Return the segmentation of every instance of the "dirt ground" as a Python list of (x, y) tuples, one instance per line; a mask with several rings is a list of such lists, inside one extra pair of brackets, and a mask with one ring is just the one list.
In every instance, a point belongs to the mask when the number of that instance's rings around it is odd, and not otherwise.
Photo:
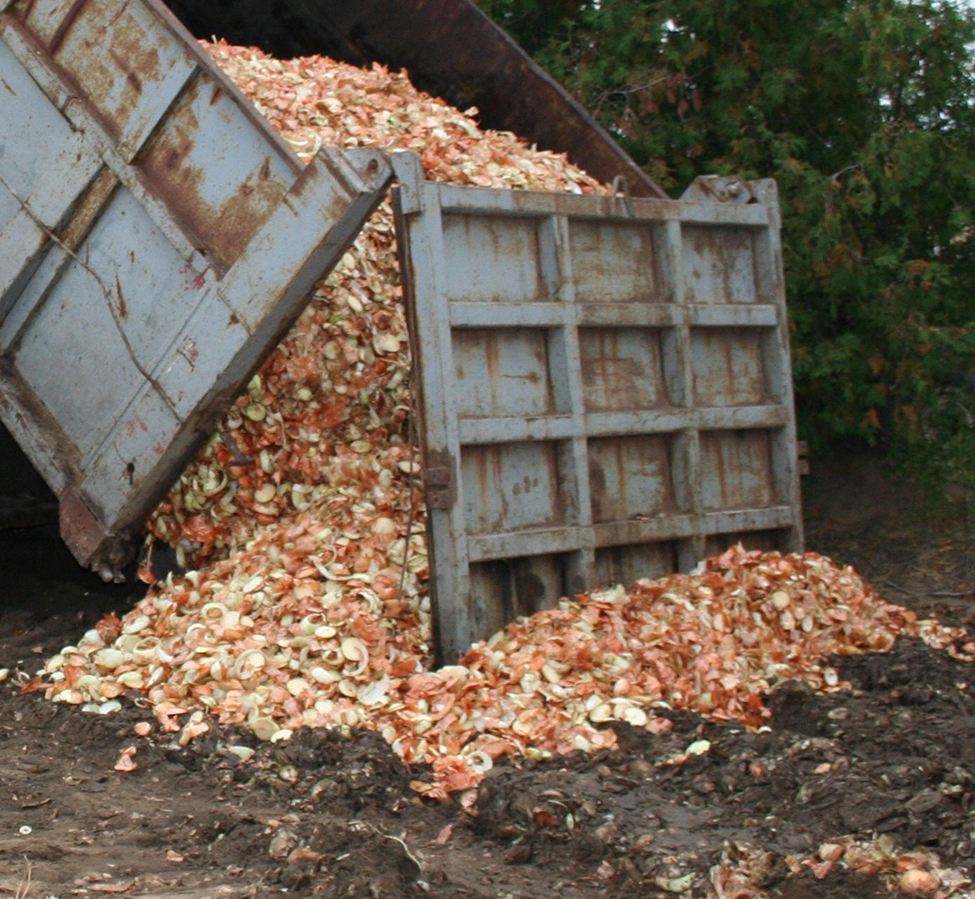
[[(0, 897), (263, 897), (280, 895), (396, 899), (400, 897), (718, 897), (722, 899), (871, 899), (896, 893), (897, 876), (859, 873), (841, 861), (790, 871), (785, 858), (813, 856), (825, 844), (853, 837), (898, 852), (927, 849), (957, 873), (940, 894), (971, 897), (957, 872), (975, 879), (975, 678), (970, 666), (912, 640), (901, 640), (890, 654), (839, 659), (835, 665), (855, 689), (826, 697), (788, 683), (773, 692), (771, 730), (757, 734), (676, 712), (672, 732), (656, 736), (618, 724), (621, 750), (494, 768), (472, 809), (421, 800), (409, 790), (410, 773), (376, 734), (300, 731), (290, 743), (259, 746), (244, 734), (214, 729), (194, 748), (181, 748), (165, 736), (136, 737), (132, 726), (152, 717), (127, 698), (119, 715), (98, 716), (18, 692), (18, 672), (34, 673), (44, 659), (78, 637), (108, 610), (125, 611), (135, 587), (107, 587), (78, 570), (51, 530), (37, 528), (0, 535), (0, 667), (11, 671), (0, 687)], [(973, 579), (970, 536), (960, 519), (922, 515), (918, 498), (890, 479), (876, 461), (857, 459), (814, 473), (806, 488), (807, 547), (857, 568), (886, 597), (956, 625), (971, 625)], [(711, 750), (680, 765), (660, 765), (693, 742), (709, 740)], [(735, 888), (715, 873), (750, 869), (749, 889)], [(121, 750), (136, 745), (134, 773), (113, 770)], [(253, 760), (243, 764), (229, 748), (237, 742), (257, 746)]]

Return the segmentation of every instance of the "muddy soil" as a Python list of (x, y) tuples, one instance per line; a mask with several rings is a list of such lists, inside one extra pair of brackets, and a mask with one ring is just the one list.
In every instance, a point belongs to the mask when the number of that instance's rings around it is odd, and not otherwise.
[[(857, 871), (843, 863), (791, 871), (785, 859), (814, 855), (821, 845), (847, 836), (880, 841), (892, 853), (922, 849), (937, 853), (943, 866), (975, 879), (975, 670), (914, 640), (901, 640), (891, 653), (835, 660), (852, 690), (823, 697), (795, 684), (782, 684), (769, 699), (774, 712), (769, 732), (755, 733), (675, 712), (672, 732), (657, 736), (620, 725), (620, 751), (495, 767), (471, 808), (420, 800), (407, 785), (423, 772), (407, 770), (377, 735), (367, 732), (299, 731), (289, 744), (259, 745), (244, 733), (214, 730), (189, 749), (162, 735), (135, 737), (133, 725), (152, 718), (133, 696), (124, 699), (122, 713), (103, 717), (19, 693), (17, 681), (111, 610), (125, 611), (133, 588), (105, 586), (78, 570), (51, 530), (37, 528), (0, 535), (0, 666), (12, 672), (0, 686), (0, 897), (271, 897), (526, 897), (646, 897), (763, 895), (769, 899), (871, 899), (896, 892), (897, 877)], [(972, 611), (969, 535), (958, 519), (923, 515), (917, 497), (890, 479), (876, 460), (860, 460), (817, 473), (807, 487), (807, 546), (858, 568), (887, 598), (968, 627)], [(726, 890), (718, 873), (748, 865), (752, 892)], [(681, 765), (665, 762), (703, 739), (711, 749)], [(121, 751), (135, 745), (135, 772), (113, 770)], [(231, 749), (239, 743), (258, 750), (246, 764)], [(975, 895), (970, 887), (948, 884), (943, 895)]]

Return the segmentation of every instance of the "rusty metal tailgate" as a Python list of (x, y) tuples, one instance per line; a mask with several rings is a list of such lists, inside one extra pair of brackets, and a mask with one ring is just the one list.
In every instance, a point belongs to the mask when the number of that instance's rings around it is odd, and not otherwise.
[(438, 643), (443, 658), (455, 658), (509, 620), (584, 589), (692, 568), (706, 553), (738, 540), (757, 547), (795, 549), (801, 545), (801, 520), (777, 202), (774, 182), (742, 183), (728, 193), (740, 202), (722, 202), (706, 180), (680, 201), (577, 196), (464, 188), (425, 183), (395, 193), (414, 349), (419, 365), (426, 493), (429, 512)]
[(60, 498), (62, 533), (78, 560), (111, 575), (129, 554), (128, 541), (246, 380), (298, 315), (312, 286), (334, 264), (385, 192), (392, 174), (387, 159), (377, 151), (324, 150), (305, 168), (161, 4), (150, 0), (0, 0), (0, 417)]

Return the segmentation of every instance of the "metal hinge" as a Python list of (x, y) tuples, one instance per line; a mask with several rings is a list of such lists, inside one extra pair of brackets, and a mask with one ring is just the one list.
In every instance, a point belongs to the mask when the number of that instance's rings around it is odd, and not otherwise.
[(424, 481), (427, 504), (429, 508), (440, 510), (449, 510), (456, 501), (456, 485), (454, 459), (446, 450), (428, 452), (426, 459), (424, 475)]
[(805, 476), (810, 474), (809, 448), (807, 441), (801, 440), (796, 443), (798, 472), (800, 476)]

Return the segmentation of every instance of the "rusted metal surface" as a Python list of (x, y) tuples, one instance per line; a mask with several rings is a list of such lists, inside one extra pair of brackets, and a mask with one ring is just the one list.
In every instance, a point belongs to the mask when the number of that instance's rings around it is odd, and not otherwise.
[(161, 3), (151, 0), (0, 0), (0, 349), (0, 417), (61, 500), (61, 532), (79, 560), (111, 577), (132, 553), (128, 541), (246, 380), (298, 315), (312, 286), (342, 254), (391, 182), (391, 166), (380, 152), (325, 149), (305, 168)]
[(704, 555), (739, 539), (751, 547), (800, 549), (801, 519), (777, 201), (774, 184), (706, 180), (677, 201), (476, 190), (426, 183), (396, 192), (398, 226), (415, 355), (418, 361), (439, 651), (451, 659), (510, 619), (584, 589), (692, 568)]
[(362, 66), (378, 62), (396, 69), (407, 68), (415, 85), (463, 109), (476, 105), (484, 127), (511, 131), (542, 148), (567, 153), (571, 160), (607, 184), (622, 176), (633, 196), (662, 197), (666, 196), (579, 103), (541, 68), (470, 0), (295, 0), (286, 5), (257, 0), (171, 0), (170, 7), (199, 38), (215, 35), (246, 46), (256, 45), (281, 58), (321, 53)]

